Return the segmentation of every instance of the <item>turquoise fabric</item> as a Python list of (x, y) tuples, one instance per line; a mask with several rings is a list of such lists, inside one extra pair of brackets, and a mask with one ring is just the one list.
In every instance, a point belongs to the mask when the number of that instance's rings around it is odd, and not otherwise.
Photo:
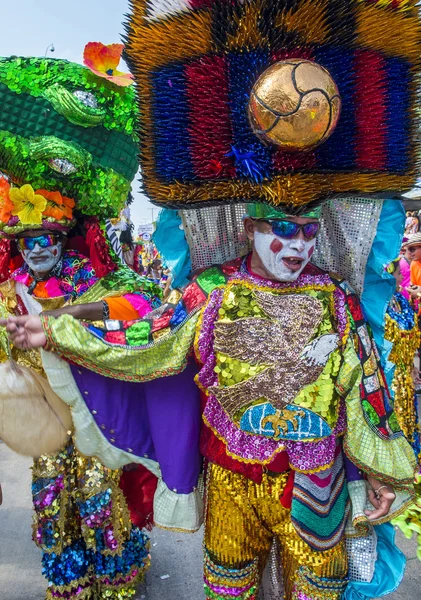
[(387, 379), (390, 385), (393, 378), (393, 371), (391, 363), (388, 363), (387, 358), (391, 350), (392, 344), (384, 339), (384, 325), (387, 306), (395, 290), (395, 278), (386, 271), (387, 265), (399, 255), (405, 226), (405, 212), (401, 201), (388, 199), (384, 202), (375, 237), (367, 264), (363, 293), (361, 299), (365, 316), (373, 331), (374, 337), (380, 352)]
[(374, 527), (378, 538), (377, 547), (378, 556), (372, 581), (368, 583), (355, 582), (351, 581), (348, 585), (343, 596), (343, 600), (369, 600), (385, 596), (396, 591), (402, 580), (405, 572), (406, 563), (406, 559), (404, 555), (397, 547), (395, 543), (395, 532), (394, 527), (389, 523)]
[(173, 280), (171, 284), (173, 288), (181, 288), (188, 284), (191, 267), (190, 251), (182, 226), (182, 221), (177, 210), (164, 209), (160, 211), (156, 224), (156, 230), (153, 236), (153, 241), (162, 257), (164, 262), (170, 269), (172, 273)]
[[(389, 385), (389, 390), (393, 375), (394, 365), (387, 360), (393, 345), (384, 338), (384, 328), (386, 309), (396, 287), (395, 278), (386, 271), (386, 266), (399, 255), (405, 226), (405, 212), (401, 202), (394, 200), (385, 200), (383, 206), (376, 234), (368, 260), (364, 285), (364, 289), (361, 300), (366, 318), (372, 328), (374, 337), (381, 355), (382, 362)], [(373, 580), (369, 583), (350, 582), (343, 596), (343, 600), (369, 600), (385, 596), (395, 591), (401, 583), (405, 571), (406, 561), (405, 557), (395, 544), (395, 528), (389, 523), (374, 527), (378, 538), (377, 550), (378, 554)]]

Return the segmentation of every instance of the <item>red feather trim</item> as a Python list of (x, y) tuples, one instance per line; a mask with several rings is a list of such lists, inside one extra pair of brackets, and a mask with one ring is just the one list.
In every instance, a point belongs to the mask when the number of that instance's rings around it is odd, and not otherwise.
[(5, 239), (1, 239), (0, 242), (0, 283), (6, 281), (10, 276), (11, 247), (10, 240)]
[(91, 263), (95, 271), (97, 277), (101, 278), (116, 270), (117, 266), (111, 258), (107, 242), (101, 229), (97, 218), (93, 217), (85, 219), (86, 235), (86, 243), (89, 249)]

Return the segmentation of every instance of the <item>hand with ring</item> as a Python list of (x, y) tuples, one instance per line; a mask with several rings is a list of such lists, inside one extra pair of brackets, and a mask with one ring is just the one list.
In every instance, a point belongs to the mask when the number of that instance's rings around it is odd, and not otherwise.
[(385, 516), (387, 516), (396, 498), (396, 496), (391, 486), (380, 481), (371, 476), (367, 476), (367, 480), (369, 485), (368, 496), (371, 503), (374, 507), (374, 510), (365, 510), (366, 515), (370, 521), (375, 521)]

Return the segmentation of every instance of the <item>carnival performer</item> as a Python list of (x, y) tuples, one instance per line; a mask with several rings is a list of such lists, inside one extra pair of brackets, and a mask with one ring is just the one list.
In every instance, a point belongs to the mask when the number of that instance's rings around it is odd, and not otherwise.
[[(248, 598), (257, 594), (260, 571), (269, 552), (273, 535), (281, 542), (288, 597), (329, 598), (340, 598), (345, 588), (348, 565), (343, 536), (349, 505), (342, 450), (351, 478), (361, 479), (353, 463), (366, 473), (369, 484), (369, 496), (374, 508), (366, 515), (375, 522), (398, 512), (406, 503), (401, 497), (397, 502), (393, 488), (404, 489), (412, 483), (414, 464), (413, 453), (402, 437), (376, 362), (376, 349), (369, 336), (357, 298), (345, 283), (335, 280), (309, 263), (319, 226), (315, 210), (298, 217), (268, 207), (251, 205), (245, 227), (254, 247), (248, 258), (203, 272), (186, 290), (177, 307), (167, 306), (166, 316), (185, 314), (185, 330), (196, 323), (196, 357), (202, 366), (197, 381), (206, 394), (201, 450), (209, 463), (207, 477), (207, 513), (205, 535), (205, 589), (208, 597), (238, 596)], [(27, 347), (40, 344), (78, 362), (80, 357), (58, 333), (64, 326), (90, 345), (90, 362), (97, 361), (100, 350), (88, 332), (66, 316), (56, 321), (43, 317), (44, 330), (38, 317), (8, 323), (15, 343)], [(362, 386), (361, 372), (369, 362), (380, 387), (374, 394)], [(141, 349), (126, 347), (126, 370)], [(145, 320), (125, 329), (130, 339), (130, 330), (151, 325)], [(205, 293), (209, 293), (203, 309), (197, 313)], [(365, 425), (364, 414), (370, 416), (370, 425)], [(192, 337), (183, 349), (187, 355)], [(167, 369), (175, 357), (167, 357)], [(117, 366), (107, 362), (114, 372)]]
[(409, 253), (411, 261), (410, 268), (410, 279), (411, 283), (409, 291), (412, 299), (414, 300), (417, 311), (419, 311), (419, 302), (421, 295), (421, 234), (417, 233), (412, 235), (411, 235), (406, 243), (407, 252)]
[(394, 364), (394, 368), (392, 384), (394, 410), (400, 427), (413, 448), (418, 462), (420, 461), (420, 433), (417, 400), (414, 381), (419, 381), (419, 375), (414, 364), (414, 358), (420, 346), (421, 336), (416, 313), (409, 302), (400, 291), (402, 280), (402, 274), (400, 268), (401, 261), (399, 258), (389, 264), (388, 270), (396, 279), (396, 291), (392, 297), (387, 310), (385, 330), (385, 338), (394, 344), (388, 360)]
[[(92, 321), (111, 318), (138, 319), (160, 304), (160, 291), (119, 264), (106, 241), (101, 220), (119, 213), (137, 169), (135, 136), (127, 120), (135, 118), (134, 92), (130, 87), (120, 87), (121, 80), (102, 72), (103, 65), (97, 64), (96, 74), (90, 69), (60, 60), (21, 58), (0, 59), (0, 171), (0, 205), (1, 269), (0, 302), (2, 314), (67, 314)], [(33, 468), (34, 540), (43, 552), (43, 572), (48, 580), (47, 599), (131, 598), (149, 562), (147, 536), (131, 524), (124, 496), (119, 486), (121, 471), (106, 468), (94, 457), (90, 458), (78, 453), (71, 438), (57, 454), (38, 456), (36, 447), (30, 451), (36, 457)], [(117, 67), (122, 45), (89, 44), (85, 51), (85, 60), (94, 66), (100, 55)], [(26, 354), (13, 347), (9, 358), (45, 376), (41, 356), (38, 352)], [(124, 85), (132, 81), (122, 75)]]
[(412, 260), (412, 256), (407, 246), (408, 238), (404, 238), (401, 251), (401, 255), (399, 264), (400, 266), (400, 271), (402, 278), (401, 287), (400, 291), (408, 301), (410, 297), (409, 289), (411, 284), (411, 278), (410, 267)]
[[(416, 6), (348, 0), (291, 2), (256, 0), (171, 5), (152, 0), (133, 3), (126, 54), (137, 79), (141, 115), (141, 159), (145, 190), (155, 204), (183, 211), (181, 225), (194, 259), (200, 252), (207, 257), (200, 271), (180, 293), (173, 291), (163, 309), (136, 322), (82, 324), (69, 315), (9, 318), (7, 328), (14, 345), (25, 348), (41, 347), (52, 386), (64, 398), (63, 384), (54, 378), (54, 354), (79, 366), (81, 381), (102, 376), (156, 387), (149, 406), (160, 405), (161, 382), (177, 378), (184, 403), (172, 391), (172, 414), (162, 412), (154, 426), (190, 442), (191, 456), (196, 452), (194, 426), (188, 431), (173, 418), (179, 413), (186, 419), (196, 409), (188, 382), (194, 371), (189, 358), (193, 350), (200, 369), (195, 379), (202, 393), (203, 415), (201, 450), (206, 459), (205, 592), (207, 598), (251, 600), (258, 596), (261, 574), (274, 537), (279, 541), (287, 600), (340, 600), (356, 582), (374, 584), (373, 598), (382, 595), (381, 586), (396, 587), (400, 577), (374, 577), (382, 556), (376, 560), (376, 529), (405, 509), (412, 499), (416, 460), (394, 414), (379, 356), (356, 293), (343, 276), (328, 273), (341, 271), (368, 296), (375, 289), (374, 315), (375, 335), (382, 341), (384, 312), (390, 299), (390, 283), (383, 287), (384, 267), (398, 254), (404, 214), (400, 203), (381, 199), (412, 187), (416, 154), (410, 134), (410, 94), (419, 68), (420, 44), (416, 35), (405, 37), (402, 31), (419, 31), (419, 16)], [(210, 267), (209, 249), (222, 257), (240, 246), (241, 217), (250, 248), (246, 256)], [(131, 400), (118, 398), (119, 439), (129, 439), (134, 416)], [(180, 507), (179, 489), (163, 490), (159, 500), (173, 516)], [(100, 419), (83, 396), (77, 407), (100, 436)], [(103, 432), (101, 455), (124, 449)], [(393, 254), (376, 271), (375, 246)], [(170, 459), (181, 465), (187, 456), (174, 446)], [(325, 198), (346, 194), (346, 200), (331, 201), (320, 208)], [(106, 338), (110, 326), (118, 335), (118, 343)], [(387, 98), (394, 98), (394, 111), (384, 111)], [(76, 425), (76, 439), (83, 443), (84, 431)], [(235, 204), (248, 202), (246, 217)], [(397, 33), (393, 41), (386, 34), (392, 27)]]

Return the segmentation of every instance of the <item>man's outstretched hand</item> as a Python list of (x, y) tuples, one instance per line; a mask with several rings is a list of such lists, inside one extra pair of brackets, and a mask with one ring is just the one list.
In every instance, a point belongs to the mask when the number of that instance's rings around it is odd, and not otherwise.
[(391, 486), (378, 480), (371, 476), (367, 477), (369, 485), (368, 496), (370, 501), (374, 508), (374, 510), (366, 510), (365, 513), (370, 521), (374, 521), (379, 519), (388, 515), (391, 508), (396, 498), (396, 496)]
[(0, 319), (0, 326), (6, 327), (7, 332), (10, 340), (15, 347), (22, 349), (40, 348), (45, 346), (47, 341), (42, 326), (40, 318), (37, 316), (28, 315), (19, 317), (11, 316), (6, 320), (4, 319)]

